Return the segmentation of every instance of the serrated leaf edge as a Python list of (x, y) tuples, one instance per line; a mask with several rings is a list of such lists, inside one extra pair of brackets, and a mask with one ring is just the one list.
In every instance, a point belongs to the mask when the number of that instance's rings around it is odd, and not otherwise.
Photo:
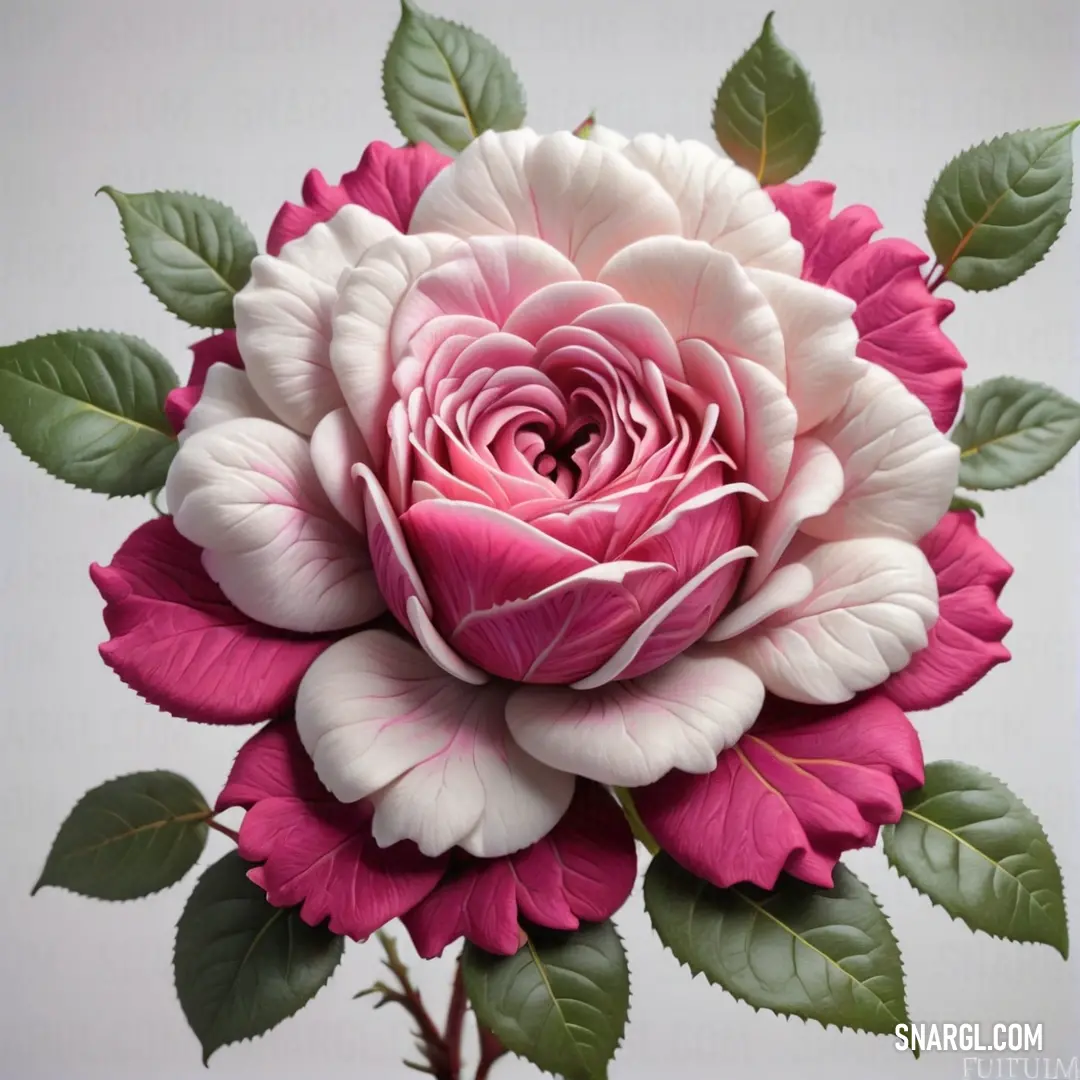
[[(205, 817), (199, 819), (191, 818), (193, 822), (197, 820), (208, 822), (214, 812), (199, 788), (190, 780), (182, 775), (167, 769), (142, 769), (131, 773), (119, 774), (103, 781), (88, 790), (79, 798), (60, 824), (55, 833), (46, 858), (47, 863), (61, 831), (77, 810), (84, 799), (94, 792), (107, 785), (136, 775), (152, 773), (164, 773), (187, 783), (202, 801), (206, 811)], [(32, 898), (43, 888), (56, 888), (87, 900), (95, 901), (106, 904), (122, 904), (131, 903), (157, 894), (174, 887), (194, 868), (205, 853), (205, 840), (203, 850), (186, 873), (175, 881), (150, 890), (135, 897), (123, 898), (111, 898), (95, 896), (75, 890), (63, 885), (42, 881), (45, 870), (44, 866), (30, 893)]]
[[(209, 1067), (209, 1059), (219, 1050), (231, 1046), (256, 1041), (269, 1033), (310, 1005), (329, 984), (339, 969), (344, 956), (347, 939), (340, 935), (333, 935), (342, 941), (342, 947), (334, 964), (326, 979), (304, 1003), (294, 1012), (278, 1020), (259, 1033), (242, 1037), (222, 1043), (207, 1052), (200, 1038), (188, 1024), (189, 1030), (199, 1043), (204, 1067)], [(174, 931), (171, 955), (173, 970), (172, 986), (182, 1015), (187, 1019), (176, 985), (175, 971), (179, 921), (179, 917)], [(274, 908), (274, 912), (289, 914), (296, 912), (297, 908)]]
[[(1024, 487), (1048, 475), (1057, 469), (1069, 456), (1076, 444), (1072, 447), (1068, 448), (1061, 456), (1046, 469), (1030, 479), (1009, 484), (992, 487), (973, 487), (969, 484), (963, 485), (963, 490), (977, 492), (1009, 491)], [(1047, 390), (1054, 394), (1067, 400), (1080, 407), (1080, 402), (1077, 402), (1068, 395), (1046, 383), (1023, 379), (1017, 376), (1004, 375), (994, 377), (972, 387), (971, 389), (993, 382), (1009, 381), (1022, 383), (1029, 388), (1035, 388)], [(986, 443), (981, 444), (979, 448), (966, 456), (970, 457), (979, 452), (983, 446), (989, 446), (996, 442), (1000, 442), (1010, 436), (1005, 436), (1000, 439), (996, 439)], [(958, 422), (949, 435), (950, 441), (954, 441), (954, 445), (960, 446), (953, 437), (957, 428), (964, 419), (964, 412), (962, 411)], [(961, 451), (960, 460), (964, 460), (964, 448), (960, 447)], [(1021, 432), (1011, 432), (1014, 437)]]
[[(60, 334), (103, 334), (136, 341), (154, 351), (176, 376), (176, 372), (166, 357), (149, 342), (139, 336), (122, 332), (89, 327), (74, 328), (42, 333), (0, 347), (0, 349), (29, 344), (44, 339), (53, 338)], [(18, 453), (20, 457), (46, 476), (75, 490), (103, 496), (108, 500), (119, 499), (138, 499), (146, 497), (147, 492), (119, 495), (99, 492), (66, 479), (51, 472), (26, 453), (7, 430), (0, 426), (0, 432)], [(176, 434), (131, 421), (124, 417), (116, 417), (121, 421), (130, 422), (140, 427), (176, 441)]]
[[(118, 195), (126, 199), (142, 195), (178, 196), (201, 200), (230, 213), (251, 237), (256, 246), (256, 258), (258, 254), (258, 244), (250, 227), (231, 206), (219, 200), (195, 192), (172, 189), (165, 189), (146, 192), (124, 192), (106, 183), (97, 189), (95, 196), (104, 192), (111, 200), (121, 218), (121, 230), (129, 261), (145, 288), (169, 314), (194, 328), (202, 330), (221, 331), (233, 327), (221, 327), (211, 323), (190, 321), (170, 308), (149, 284), (142, 269), (137, 265), (126, 230), (123, 226), (121, 206), (116, 197)], [(215, 267), (205, 263), (233, 297), (239, 292), (219, 274)], [(174, 242), (179, 242), (171, 234), (165, 233)], [(164, 232), (155, 222), (148, 222)]]
[[(888, 866), (906, 883), (931, 905), (945, 912), (952, 921), (962, 923), (974, 934), (982, 934), (991, 939), (1007, 941), (1023, 946), (1051, 948), (1067, 962), (1069, 953), (1069, 924), (1067, 899), (1064, 876), (1061, 872), (1060, 863), (1043, 825), (1037, 814), (997, 775), (978, 766), (970, 766), (1005, 788), (1024, 808), (1036, 823), (1042, 833), (1058, 867), (1062, 890), (1062, 910), (1066, 934), (1066, 946), (1063, 953), (1055, 944), (1018, 938), (1012, 938), (971, 925), (961, 913), (952, 911), (947, 905), (933, 898), (906, 875), (889, 853), (884, 842), (885, 830), (893, 831), (898, 823), (890, 823), (883, 828), (883, 842), (882, 849)], [(1000, 866), (972, 845), (965, 845), (996, 867)], [(943, 759), (932, 763), (946, 765), (963, 765), (968, 764), (950, 759)], [(929, 824), (951, 836), (955, 835), (930, 820)], [(908, 812), (905, 806), (904, 813)]]
[[(755, 1013), (764, 1011), (787, 1021), (797, 1018), (806, 1025), (813, 1021), (825, 1030), (834, 1027), (839, 1031), (852, 1031), (877, 1037), (883, 1037), (889, 1033), (874, 1032), (867, 1028), (853, 1024), (838, 1024), (833, 1021), (824, 1021), (796, 1010), (781, 1012), (764, 1005), (756, 1005), (719, 983), (711, 980), (703, 968), (697, 967), (690, 961), (683, 961), (657, 933), (663, 948), (671, 954), (679, 965), (688, 969), (694, 979), (701, 975), (709, 985), (716, 987), (742, 1005), (750, 1007)], [(904, 1015), (897, 1019), (897, 1023), (911, 1022), (908, 1014), (906, 988), (906, 972), (904, 966), (902, 950), (889, 918), (876, 896), (862, 880), (853, 874), (867, 890), (886, 923), (896, 949), (899, 963), (904, 1007)], [(825, 956), (830, 965), (837, 968), (852, 982), (858, 982), (832, 959)], [(807, 946), (820, 955), (825, 955), (819, 950), (804, 942)], [(738, 892), (739, 885), (729, 887)], [(740, 899), (748, 899), (740, 892)], [(804, 940), (793, 932), (792, 936)], [(784, 925), (785, 931), (790, 929)]]
[[(724, 86), (734, 69), (753, 48), (759, 44), (767, 31), (773, 33), (775, 43), (792, 57), (806, 79), (812, 107), (815, 114), (819, 130), (818, 143), (810, 158), (803, 167), (791, 176), (774, 184), (787, 183), (802, 172), (811, 164), (826, 133), (815, 83), (809, 72), (794, 53), (780, 42), (772, 27), (775, 10), (767, 13), (761, 30), (758, 35), (744, 51), (729, 65), (722, 78), (713, 98), (710, 119), (710, 126), (719, 145), (719, 138), (716, 134), (717, 115), (720, 105), (720, 96)], [(758, 173), (751, 173), (762, 188), (774, 185), (764, 184), (763, 179), (768, 156), (763, 145), (761, 149)], [(731, 157), (721, 144), (721, 149), (726, 156)], [(748, 144), (751, 149), (755, 148)]]
[[(627, 1015), (623, 1022), (616, 1044), (611, 1056), (605, 1064), (604, 1078), (607, 1076), (607, 1069), (625, 1043), (626, 1032), (629, 1022), (629, 1011), (633, 998), (633, 974), (628, 950), (625, 945), (625, 940), (619, 932), (617, 926), (613, 920), (608, 918), (611, 928), (621, 948), (626, 962), (628, 991), (627, 992)], [(542, 1067), (525, 1055), (506, 1047), (506, 1051), (516, 1058), (527, 1063), (544, 1075), (548, 1075), (560, 1080), (562, 1075)], [(535, 953), (532, 949), (531, 938), (527, 938), (529, 948), (532, 953), (534, 965), (536, 962)], [(550, 988), (548, 981), (545, 977), (544, 984)]]
[[(959, 158), (975, 150), (988, 146), (989, 142), (1040, 129), (1016, 129), (1018, 130), (1003, 133), (970, 145), (953, 155), (937, 174), (925, 199), (923, 211), (923, 218), (925, 222), (930, 202), (944, 172)], [(1024, 276), (1043, 262), (1055, 245), (1068, 220), (1072, 210), (1071, 199), (1061, 219), (1061, 225), (1053, 239), (1044, 251), (1036, 257), (1020, 276)], [(1015, 278), (997, 285), (975, 289), (965, 286), (957, 286), (969, 292), (991, 292), (1007, 286), (1019, 279)], [(1071, 121), (1061, 125), (1047, 125), (1050, 127), (1072, 127), (1062, 137), (1068, 137), (1080, 127), (1080, 121)], [(961, 247), (954, 255), (944, 278), (955, 284), (949, 273), (960, 257)], [(1002, 488), (994, 490), (1009, 490), (1012, 488)], [(967, 243), (970, 237), (964, 241), (964, 247)], [(1049, 145), (1056, 145), (1059, 140)], [(1011, 485), (1014, 487), (1023, 485)]]
[[(490, 38), (476, 30), (459, 22), (434, 15), (415, 6), (408, 0), (401, 0), (401, 12), (417, 19), (421, 26), (424, 19), (432, 19), (466, 34), (474, 36), (483, 42), (504, 60), (521, 103), (523, 118), (527, 113), (527, 97), (521, 80), (509, 58)], [(474, 120), (460, 87), (459, 81), (450, 67), (442, 50), (432, 38), (432, 43), (446, 67), (449, 78), (462, 110), (461, 115), (465, 120), (473, 139), (479, 137)], [(382, 62), (380, 86), (381, 96), (389, 117), (401, 134), (413, 144), (409, 135), (400, 129), (387, 93), (387, 62), (395, 40), (404, 22), (404, 17), (396, 27)], [(444, 144), (440, 151), (451, 157), (462, 151)]]

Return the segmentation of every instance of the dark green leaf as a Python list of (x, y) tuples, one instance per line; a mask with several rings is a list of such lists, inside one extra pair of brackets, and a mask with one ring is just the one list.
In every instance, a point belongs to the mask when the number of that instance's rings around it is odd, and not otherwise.
[(961, 449), (959, 482), (962, 487), (974, 490), (1006, 489), (1026, 484), (1050, 471), (1080, 440), (1080, 404), (1048, 386), (1006, 376), (983, 382), (966, 390), (963, 415), (950, 437)]
[(506, 57), (489, 40), (467, 28), (429, 14), (407, 0), (402, 0), (401, 18), (385, 58), (383, 68), (383, 92), (389, 111), (400, 132), (412, 142), (426, 142), (447, 153), (459, 151), (485, 130), (509, 131), (520, 127), (526, 114), (523, 90)]
[(193, 194), (173, 192), (126, 194), (108, 186), (101, 188), (117, 205), (132, 261), (145, 284), (171, 313), (193, 326), (223, 329), (234, 328), (233, 297), (249, 280), (251, 263), (258, 253), (255, 239), (234, 211), (219, 202)]
[(322, 926), (310, 927), (301, 920), (297, 909), (275, 908), (246, 876), (251, 867), (232, 851), (205, 871), (197, 884), (178, 923), (174, 957), (175, 984), (180, 1003), (189, 1024), (202, 1045), (204, 1065), (216, 1048), (242, 1040), (257, 1037), (299, 1011), (325, 984), (340, 961), (344, 946), (343, 939)]
[(1072, 186), (1071, 135), (1080, 121), (1062, 126), (1009, 133), (969, 149), (952, 159), (937, 178), (925, 207), (925, 222), (931, 246), (948, 279), (967, 290), (990, 290), (1010, 283), (1039, 263), (1058, 236), (1068, 213)]
[(793, 177), (807, 166), (816, 152), (822, 133), (821, 115), (809, 76), (792, 53), (781, 44), (773, 28), (773, 13), (769, 13), (759, 37), (728, 71), (720, 87), (714, 104), (713, 125), (716, 136), (722, 147), (735, 162), (753, 173), (762, 184), (778, 184)]
[(195, 863), (204, 849), (210, 810), (199, 791), (187, 779), (165, 770), (131, 774), (108, 782), (84, 794), (61, 827), (34, 891), (44, 886), (56, 886), (87, 896), (108, 900), (128, 900), (146, 896), (176, 883)]
[(611, 922), (585, 925), (573, 933), (532, 929), (524, 946), (513, 957), (493, 956), (468, 943), (462, 955), (465, 987), (479, 1023), (495, 1034), (504, 1046), (542, 1069), (570, 1080), (603, 1080), (623, 1034), (629, 1005), (629, 973), (623, 946)]
[(864, 884), (841, 864), (835, 868), (833, 889), (822, 890), (785, 876), (771, 893), (746, 884), (722, 890), (692, 875), (663, 853), (652, 861), (645, 879), (645, 903), (659, 938), (683, 964), (752, 1006), (846, 1028), (885, 1034), (907, 1019), (902, 965), (899, 950), (886, 916)]
[(985, 516), (983, 505), (977, 501), (966, 497), (962, 495), (956, 494), (951, 501), (949, 511), (960, 511), (969, 510), (974, 512), (977, 516), (981, 518)]
[(970, 927), (1009, 940), (1049, 944), (1067, 958), (1068, 936), (1062, 874), (1044, 831), (1034, 814), (998, 779), (972, 766), (948, 760), (927, 765), (925, 786), (906, 793), (901, 821), (884, 829), (884, 849), (889, 862), (923, 894)]
[(76, 486), (112, 496), (143, 494), (163, 485), (177, 443), (163, 412), (164, 398), (178, 383), (167, 361), (142, 339), (106, 331), (60, 331), (0, 348), (0, 424), (23, 454), (54, 476)]

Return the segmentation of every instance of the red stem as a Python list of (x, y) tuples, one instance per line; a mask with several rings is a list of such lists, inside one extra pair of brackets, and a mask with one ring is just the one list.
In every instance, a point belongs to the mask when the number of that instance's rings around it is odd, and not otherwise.
[(488, 1074), (495, 1063), (506, 1051), (496, 1036), (478, 1023), (478, 1031), (480, 1043), (480, 1059), (475, 1073), (474, 1080), (487, 1080)]
[(206, 822), (209, 827), (232, 839), (234, 843), (238, 843), (239, 835), (236, 831), (224, 825), (212, 818), (208, 818)]
[(461, 1046), (465, 1015), (468, 1007), (468, 1001), (464, 985), (461, 959), (459, 956), (455, 970), (455, 976), (447, 1016), (444, 1036), (450, 1073), (454, 1080), (458, 1080), (461, 1068)]

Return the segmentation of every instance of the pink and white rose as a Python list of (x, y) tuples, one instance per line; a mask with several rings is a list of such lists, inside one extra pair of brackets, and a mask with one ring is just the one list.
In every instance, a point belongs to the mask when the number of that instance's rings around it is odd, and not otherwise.
[[(200, 345), (222, 354), (170, 403), (183, 440), (166, 484), (171, 520), (144, 526), (95, 578), (108, 602), (106, 659), (148, 699), (192, 719), (229, 722), (295, 713), (249, 742), (222, 799), (249, 808), (240, 842), (273, 902), (295, 904), (359, 937), (399, 914), (429, 953), (461, 933), (503, 952), (515, 947), (517, 914), (562, 927), (613, 912), (632, 885), (632, 842), (604, 785), (635, 786), (644, 817), (676, 859), (719, 884), (774, 881), (781, 869), (824, 883), (841, 851), (872, 841), (879, 824), (897, 817), (900, 791), (922, 781), (918, 741), (902, 710), (948, 701), (1006, 656), (995, 599), (1009, 573), (963, 515), (945, 515), (956, 483), (958, 451), (944, 436), (958, 405), (963, 361), (938, 327), (952, 305), (929, 296), (917, 269), (926, 256), (904, 241), (870, 239), (881, 223), (863, 206), (831, 216), (832, 187), (815, 183), (762, 190), (750, 175), (700, 143), (656, 137), (583, 139), (522, 131), (483, 134), (452, 163), (426, 147), (397, 150), (375, 143), (337, 187), (311, 173), (302, 208), (286, 203), (236, 305), (238, 365), (229, 334)], [(398, 882), (384, 910), (349, 910), (352, 864)], [(339, 881), (316, 861), (338, 829), (354, 838)], [(991, 551), (978, 582), (954, 561), (960, 548)], [(153, 606), (187, 592), (192, 605), (149, 628)], [(501, 914), (493, 922), (461, 898), (489, 895)], [(977, 644), (969, 664), (949, 661), (962, 633)], [(610, 868), (604, 875), (573, 875), (574, 863)]]

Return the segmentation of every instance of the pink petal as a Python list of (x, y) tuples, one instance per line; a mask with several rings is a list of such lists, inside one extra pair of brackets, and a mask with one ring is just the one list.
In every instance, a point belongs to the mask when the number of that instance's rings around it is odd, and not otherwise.
[(417, 201), (429, 182), (452, 161), (424, 143), (411, 147), (394, 148), (383, 142), (372, 142), (366, 149), (356, 169), (343, 175), (338, 186), (329, 185), (318, 170), (311, 170), (304, 180), (302, 192), (304, 207), (285, 202), (275, 218), (266, 241), (269, 255), (277, 255), (284, 244), (304, 234), (316, 223), (327, 220), (346, 203), (355, 203), (386, 219), (401, 232), (407, 232)]
[(566, 684), (580, 678), (602, 665), (641, 621), (642, 613), (634, 595), (634, 578), (671, 577), (671, 568), (663, 564), (618, 561), (592, 566), (555, 583), (526, 598), (507, 601), (468, 613), (448, 637), (457, 649), (492, 674), (522, 682)]
[(466, 616), (510, 601), (525, 599), (593, 565), (595, 561), (505, 513), (474, 503), (428, 500), (412, 506), (401, 520), (402, 529), (432, 600), (436, 623), (447, 636), (453, 635)]
[(830, 220), (834, 185), (815, 183), (788, 184), (768, 189), (775, 203), (791, 221), (792, 234), (805, 248), (804, 279), (831, 287), (856, 300), (855, 322), (861, 336), (858, 355), (891, 371), (928, 406), (936, 426), (944, 432), (951, 426), (959, 407), (965, 362), (952, 342), (940, 331), (940, 324), (953, 309), (953, 302), (931, 296), (918, 268), (929, 258), (915, 246), (901, 239), (869, 240), (881, 224), (870, 208), (851, 206)]
[(239, 833), (239, 853), (243, 858), (263, 864), (249, 876), (266, 891), (269, 902), (278, 907), (300, 906), (300, 917), (312, 927), (329, 918), (329, 930), (362, 941), (393, 918), (401, 916), (429, 894), (445, 871), (446, 859), (423, 856), (412, 843), (404, 842), (385, 849), (375, 843), (371, 830), (372, 807), (368, 800), (344, 805), (322, 787), (290, 721), (279, 721), (265, 727), (242, 747), (216, 806), (220, 810), (237, 805), (247, 808)]
[(191, 346), (193, 357), (191, 372), (187, 384), (172, 391), (167, 395), (164, 408), (167, 419), (177, 434), (183, 429), (187, 416), (199, 399), (210, 366), (220, 362), (237, 368), (243, 368), (243, 362), (236, 344), (236, 334), (233, 329), (203, 339)]
[(693, 873), (722, 888), (746, 881), (770, 890), (783, 870), (821, 887), (832, 887), (832, 869), (842, 851), (873, 844), (879, 825), (898, 821), (902, 810), (900, 793), (923, 783), (922, 755), (917, 734), (900, 709), (879, 694), (839, 709), (822, 710), (774, 700), (765, 717), (732, 748), (723, 753), (714, 772), (694, 777), (674, 771), (653, 785), (635, 791), (635, 802), (644, 823), (664, 850)]
[(567, 812), (550, 834), (519, 853), (497, 860), (460, 859), (434, 891), (402, 918), (421, 957), (439, 956), (450, 943), (462, 936), (489, 952), (510, 956), (519, 949), (519, 918), (542, 926), (566, 930), (577, 929), (581, 920), (596, 922), (610, 917), (627, 899), (635, 881), (637, 863), (633, 837), (615, 801), (597, 785), (581, 782)]
[(299, 690), (296, 707), (296, 726), (323, 783), (343, 802), (371, 798), (376, 810), (371, 829), (381, 847), (412, 839), (425, 854), (438, 855), (457, 845), (480, 857), (496, 857), (521, 849), (547, 833), (564, 813), (573, 795), (574, 777), (530, 758), (510, 739), (504, 717), (507, 688), (501, 684), (469, 685), (441, 671), (414, 643), (384, 631), (370, 630), (345, 638), (327, 650), (307, 672)]
[(757, 717), (765, 694), (760, 681), (747, 667), (706, 650), (699, 654), (692, 649), (638, 680), (610, 683), (595, 690), (579, 690), (563, 686), (521, 686), (511, 693), (505, 713), (513, 737), (529, 753), (555, 768), (568, 768), (582, 776), (604, 783), (633, 786), (651, 783), (675, 767), (691, 773), (707, 773), (715, 767), (718, 752), (735, 743)]
[(1013, 570), (978, 532), (972, 511), (950, 513), (919, 543), (937, 577), (939, 593), (939, 620), (931, 630), (927, 647), (914, 655), (908, 666), (887, 681), (881, 690), (906, 711), (931, 708), (947, 703), (974, 685), (996, 665), (1009, 659), (1011, 654), (1001, 642), (1013, 623), (997, 606), (997, 598)]
[(100, 649), (103, 659), (127, 684), (148, 701), (177, 716), (206, 723), (252, 723), (277, 715), (291, 702), (304, 672), (333, 639), (293, 636), (253, 621), (233, 607), (203, 569), (200, 549), (178, 534), (171, 518), (161, 518), (142, 525), (125, 541), (109, 566), (92, 565), (91, 577), (106, 602), (105, 619), (111, 638)]

